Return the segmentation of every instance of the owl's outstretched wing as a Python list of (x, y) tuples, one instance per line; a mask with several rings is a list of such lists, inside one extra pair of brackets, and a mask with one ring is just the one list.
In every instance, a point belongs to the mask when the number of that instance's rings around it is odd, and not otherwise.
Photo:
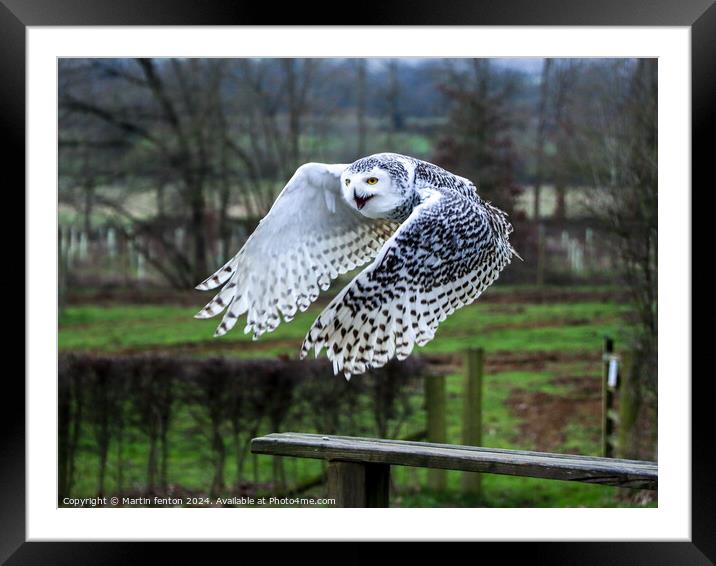
[(392, 358), (405, 359), (416, 345), (423, 346), (433, 338), (438, 325), (457, 309), (474, 301), (498, 276), (501, 270), (510, 262), (513, 252), (507, 238), (512, 229), (503, 212), (480, 200), (445, 189), (421, 189), (421, 202), (385, 245), (376, 259), (336, 296), (317, 319), (306, 337), (301, 352), (302, 359), (312, 348), (317, 356), (324, 346), (336, 372), (342, 371), (348, 377), (385, 364)]
[(364, 264), (374, 257), (396, 228), (396, 224), (364, 217), (348, 205), (341, 196), (340, 175), (348, 165), (309, 163), (300, 167), (284, 188), (268, 213), (238, 253), (214, 274), (197, 286), (198, 290), (209, 290), (224, 284), (220, 292), (197, 314), (195, 318), (209, 318), (227, 310), (215, 334), (220, 337), (234, 326), (241, 315), (247, 313), (246, 333), (253, 332), (254, 338), (276, 329), (282, 317), (287, 322), (293, 318), (298, 310), (304, 311), (337, 276)]

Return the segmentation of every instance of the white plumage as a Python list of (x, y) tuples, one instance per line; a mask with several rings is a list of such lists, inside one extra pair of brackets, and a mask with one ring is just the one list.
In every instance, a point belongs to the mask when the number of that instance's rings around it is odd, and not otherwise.
[(255, 339), (308, 308), (338, 275), (375, 260), (341, 291), (315, 321), (303, 343), (301, 358), (313, 349), (317, 356), (324, 347), (336, 373), (341, 372), (348, 377), (385, 364), (392, 358), (405, 359), (417, 343), (420, 347), (433, 339), (438, 324), (458, 308), (475, 300), (496, 278), (514, 253), (507, 239), (512, 229), (504, 213), (480, 199), (472, 182), (425, 162), (395, 154), (377, 154), (349, 164), (305, 164), (297, 170), (270, 210), (236, 256), (196, 288), (204, 290), (225, 286), (195, 317), (208, 318), (226, 311), (215, 335), (224, 335), (246, 313), (246, 332), (252, 332)]

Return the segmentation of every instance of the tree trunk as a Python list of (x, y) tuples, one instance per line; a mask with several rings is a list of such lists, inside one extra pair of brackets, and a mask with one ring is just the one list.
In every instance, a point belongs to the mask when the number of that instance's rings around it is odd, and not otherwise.
[(397, 60), (391, 60), (388, 67), (389, 83), (387, 100), (389, 112), (390, 140), (392, 140), (394, 134), (403, 129), (403, 117), (400, 105), (400, 84), (398, 74), (398, 64)]
[(91, 235), (92, 225), (92, 215), (94, 200), (94, 187), (91, 181), (84, 186), (84, 208), (83, 212), (84, 222), (83, 220), (84, 230), (89, 239)]
[[(124, 418), (121, 412), (118, 416), (118, 420), (116, 426), (117, 450), (117, 476), (116, 478), (117, 492), (122, 494), (124, 483), (124, 462), (123, 458), (124, 452)], [(121, 399), (120, 401), (120, 408), (121, 406)]]
[(566, 217), (566, 187), (564, 182), (562, 179), (558, 179), (555, 184), (556, 200), (556, 204), (553, 217), (558, 220), (564, 220)]
[(63, 498), (68, 496), (69, 476), (70, 440), (71, 404), (72, 399), (71, 394), (70, 384), (61, 379), (58, 389), (58, 500), (61, 502)]
[(547, 119), (547, 109), (550, 74), (552, 63), (551, 59), (545, 58), (543, 64), (540, 92), (540, 96), (538, 112), (538, 124), (536, 144), (536, 163), (533, 214), (534, 221), (538, 222), (541, 215), (540, 205), (541, 191), (543, 181), (545, 165), (545, 159), (544, 152), (546, 139)]
[(194, 186), (190, 189), (192, 194), (191, 205), (191, 210), (190, 231), (193, 242), (194, 252), (193, 279), (198, 283), (204, 279), (209, 275), (207, 266), (206, 249), (207, 251), (206, 238), (206, 206), (202, 186)]
[(286, 78), (286, 93), (288, 101), (289, 138), (290, 150), (290, 157), (293, 166), (298, 165), (300, 157), (300, 112), (301, 112), (299, 99), (295, 65), (296, 65), (295, 59), (287, 58), (282, 60), (283, 61)]
[(169, 455), (168, 436), (168, 419), (162, 423), (162, 428), (160, 440), (161, 446), (160, 484), (163, 493), (166, 493), (168, 486), (168, 459)]
[(75, 457), (81, 434), (81, 430), (83, 418), (84, 395), (83, 397), (84, 387), (83, 379), (79, 374), (70, 379), (72, 389), (71, 396), (74, 409), (72, 419), (72, 429), (68, 449), (67, 493), (70, 493), (74, 484), (75, 470)]
[(224, 442), (220, 430), (220, 425), (214, 421), (212, 428), (212, 445), (214, 456), (214, 475), (210, 492), (212, 497), (218, 497), (224, 489), (224, 465), (226, 452)]
[(357, 59), (357, 98), (356, 105), (358, 132), (357, 156), (364, 156), (366, 153), (366, 118), (365, 114), (366, 110), (366, 59)]
[(156, 490), (157, 460), (157, 434), (154, 426), (150, 424), (149, 439), (149, 452), (147, 466), (147, 490), (149, 494), (154, 494)]
[(161, 218), (166, 215), (166, 207), (165, 196), (166, 192), (165, 187), (163, 183), (159, 182), (157, 185), (156, 193), (157, 209), (157, 216)]

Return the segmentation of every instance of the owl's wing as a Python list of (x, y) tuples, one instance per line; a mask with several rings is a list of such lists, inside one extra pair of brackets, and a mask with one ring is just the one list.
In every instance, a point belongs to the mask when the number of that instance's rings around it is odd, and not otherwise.
[(215, 334), (220, 337), (233, 327), (241, 315), (247, 313), (246, 333), (253, 332), (254, 338), (275, 329), (280, 322), (280, 315), (286, 323), (293, 318), (298, 310), (305, 311), (318, 296), (319, 291), (327, 289), (332, 279), (371, 260), (396, 228), (396, 224), (367, 218), (351, 208), (341, 196), (340, 175), (348, 165), (309, 163), (301, 166), (284, 188), (268, 213), (238, 253), (214, 274), (197, 286), (198, 290), (209, 290), (225, 284), (221, 291), (197, 314), (195, 318), (209, 318), (227, 310)]
[(421, 190), (421, 202), (385, 245), (376, 259), (336, 296), (317, 319), (305, 339), (301, 352), (302, 359), (313, 348), (317, 357), (324, 346), (336, 372), (342, 371), (348, 377), (385, 364), (392, 358), (405, 359), (412, 351), (414, 344), (422, 346), (432, 340), (438, 325), (457, 309), (474, 301), (498, 276), (501, 270), (510, 262), (513, 251), (507, 238), (512, 229), (504, 213), (479, 200), (444, 189)]

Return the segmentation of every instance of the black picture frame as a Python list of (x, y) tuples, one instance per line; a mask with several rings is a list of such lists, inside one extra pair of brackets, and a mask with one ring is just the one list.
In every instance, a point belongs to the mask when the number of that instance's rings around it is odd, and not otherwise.
[[(599, 0), (543, 0), (459, 1), (436, 3), (431, 0), (364, 2), (351, 18), (346, 8), (339, 10), (334, 3), (292, 4), (249, 4), (244, 2), (187, 0), (0, 0), (0, 83), (3, 138), (6, 142), (4, 168), (16, 186), (25, 184), (25, 83), (26, 27), (33, 26), (94, 25), (346, 25), (512, 25), (617, 26), (690, 26), (692, 37), (692, 178), (706, 180), (706, 170), (713, 158), (710, 148), (716, 93), (716, 7), (711, 0)], [(511, 558), (539, 559), (541, 564), (650, 564), (713, 564), (716, 560), (716, 503), (712, 422), (707, 404), (712, 398), (708, 390), (712, 377), (709, 372), (692, 380), (692, 542), (484, 543)], [(25, 542), (25, 430), (24, 385), (18, 372), (5, 375), (2, 431), (4, 436), (0, 453), (0, 558), (10, 564), (105, 564), (146, 558), (150, 548), (161, 553), (164, 562), (173, 561), (175, 556), (190, 560), (196, 551), (206, 559), (205, 551), (183, 545), (140, 543)], [(352, 554), (352, 562), (374, 554), (370, 544)], [(31, 341), (32, 328), (24, 336)], [(278, 559), (272, 549), (270, 560)], [(24, 209), (24, 197), (17, 207)], [(671, 378), (691, 379), (686, 375)], [(711, 179), (705, 188), (714, 186)]]

